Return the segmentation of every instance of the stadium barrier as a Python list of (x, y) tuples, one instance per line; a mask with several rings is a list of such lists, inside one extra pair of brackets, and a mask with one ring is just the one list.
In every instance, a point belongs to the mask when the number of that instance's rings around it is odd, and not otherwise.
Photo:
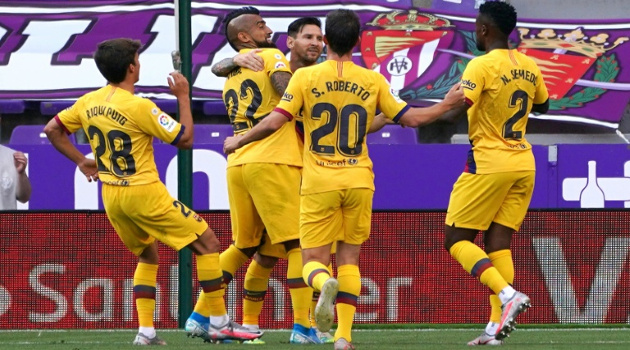
[[(0, 212), (0, 329), (83, 328), (133, 328), (137, 326), (132, 294), (132, 278), (136, 260), (121, 244), (102, 211), (24, 212)], [(623, 210), (575, 210), (571, 211), (531, 211), (513, 242), (513, 252), (516, 268), (515, 287), (531, 296), (533, 308), (519, 318), (519, 323), (578, 323), (583, 324), (630, 323), (630, 298), (626, 297), (630, 286), (630, 212)], [(372, 235), (362, 251), (361, 269), (363, 285), (356, 316), (356, 323), (486, 323), (489, 313), (488, 290), (463, 271), (442, 247), (444, 212), (374, 212), (372, 224)], [(160, 328), (177, 328), (177, 253), (161, 245), (161, 268), (159, 272), (156, 326)], [(272, 275), (261, 320), (262, 328), (290, 328), (292, 324), (289, 293), (285, 280), (286, 263), (282, 260)], [(223, 211), (201, 213), (215, 231), (225, 248), (231, 242), (229, 213)], [(245, 269), (241, 269), (226, 294), (226, 302), (233, 317), (240, 319), (242, 284)]]

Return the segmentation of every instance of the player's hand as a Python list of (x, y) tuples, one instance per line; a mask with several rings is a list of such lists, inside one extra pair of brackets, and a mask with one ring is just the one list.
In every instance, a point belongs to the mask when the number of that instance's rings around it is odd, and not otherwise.
[(189, 98), (189, 85), (188, 81), (184, 75), (177, 71), (173, 71), (167, 79), (168, 84), (171, 91), (178, 99), (184, 97)]
[(28, 161), (26, 157), (23, 152), (16, 151), (13, 155), (15, 168), (18, 173), (19, 174), (23, 174), (25, 171)]
[(257, 49), (250, 51), (246, 53), (238, 54), (234, 56), (233, 60), (235, 64), (241, 67), (250, 69), (255, 72), (262, 71), (264, 67), (264, 62), (261, 56), (257, 55), (263, 50)]
[(88, 181), (88, 182), (97, 181), (99, 177), (98, 176), (98, 171), (96, 163), (94, 159), (85, 158), (82, 162), (78, 164), (78, 166), (81, 171), (86, 177)]
[(452, 108), (462, 107), (465, 103), (465, 97), (463, 89), (460, 82), (452, 86), (446, 95), (443, 102)]
[(241, 137), (242, 139), (242, 135), (234, 135), (236, 136), (227, 137), (224, 141), (224, 149), (223, 149), (225, 154), (229, 154), (235, 152), (239, 147), (240, 149), (239, 141)]

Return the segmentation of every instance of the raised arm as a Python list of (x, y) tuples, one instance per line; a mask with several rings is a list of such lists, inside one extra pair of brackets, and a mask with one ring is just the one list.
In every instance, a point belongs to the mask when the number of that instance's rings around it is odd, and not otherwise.
[(170, 90), (177, 99), (179, 108), (179, 121), (184, 129), (183, 133), (175, 146), (182, 149), (188, 149), (192, 148), (194, 134), (194, 130), (189, 91), (189, 83), (185, 76), (178, 72), (174, 72), (170, 73), (171, 79), (167, 79)]
[(257, 72), (262, 70), (264, 67), (264, 63), (262, 58), (257, 54), (262, 50), (256, 49), (257, 50), (252, 50), (245, 53), (240, 53), (231, 58), (227, 58), (220, 61), (211, 67), (212, 73), (220, 77), (227, 77), (230, 72), (239, 67), (247, 68)]

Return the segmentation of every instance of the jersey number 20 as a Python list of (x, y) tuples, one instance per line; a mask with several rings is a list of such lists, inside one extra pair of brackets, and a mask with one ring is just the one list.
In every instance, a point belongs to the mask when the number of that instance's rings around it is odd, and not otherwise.
[[(354, 104), (346, 105), (339, 112), (333, 104), (327, 103), (318, 103), (312, 107), (311, 119), (320, 120), (324, 115), (328, 115), (328, 119), (326, 123), (314, 130), (311, 134), (312, 143), (311, 150), (319, 154), (328, 155), (335, 154), (335, 148), (343, 155), (352, 157), (361, 154), (362, 150), (363, 141), (367, 132), (367, 112), (362, 106)], [(321, 139), (336, 131), (338, 136), (336, 145), (329, 145), (321, 144)], [(355, 136), (353, 142), (350, 142), (351, 130)]]

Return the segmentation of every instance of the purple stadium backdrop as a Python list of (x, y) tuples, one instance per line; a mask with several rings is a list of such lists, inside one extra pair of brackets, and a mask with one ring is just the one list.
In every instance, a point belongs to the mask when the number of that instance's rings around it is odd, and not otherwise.
[[(536, 184), (531, 208), (630, 208), (630, 151), (625, 144), (610, 145), (578, 145), (534, 146), (537, 168)], [(369, 148), (376, 176), (376, 189), (373, 207), (377, 210), (403, 210), (446, 209), (452, 185), (463, 170), (469, 145), (389, 145), (371, 144)], [(29, 173), (34, 189), (30, 202), (26, 205), (21, 205), (21, 209), (52, 210), (87, 209), (102, 209), (98, 185), (86, 181), (76, 166), (66, 159), (50, 145), (16, 145), (11, 147), (29, 153)], [(193, 208), (197, 210), (216, 210), (229, 209), (225, 176), (226, 160), (220, 145), (205, 144), (195, 146), (193, 153)], [(173, 195), (177, 197), (177, 149), (167, 144), (154, 144), (156, 164), (161, 177)], [(91, 154), (88, 145), (77, 145), (86, 154)], [(594, 186), (596, 191), (583, 191), (588, 186)], [(593, 170), (589, 179), (589, 167)]]
[[(90, 1), (0, 1), (0, 99), (25, 99), (76, 98), (86, 91), (102, 86), (104, 82), (90, 57), (98, 42), (112, 37), (129, 37), (141, 40), (144, 46), (141, 58), (143, 72), (137, 91), (144, 96), (167, 98), (166, 76), (171, 69), (170, 53), (176, 46), (174, 11), (172, 1), (161, 0), (145, 1), (132, 0)], [(327, 12), (341, 6), (358, 11), (363, 27), (361, 43), (355, 50), (355, 62), (383, 73), (403, 98), (415, 104), (424, 104), (442, 98), (449, 87), (458, 81), (465, 66), (471, 58), (482, 53), (476, 51), (474, 35), (474, 13), (460, 14), (446, 12), (440, 9), (414, 9), (410, 0), (393, 2), (370, 0), (305, 0), (298, 3), (292, 0), (261, 0), (256, 3), (270, 27), (275, 30), (274, 38), (279, 48), (286, 51), (286, 27), (296, 17), (309, 15), (323, 18)], [(627, 103), (630, 86), (630, 42), (630, 21), (544, 20), (521, 19), (510, 39), (513, 46), (535, 58), (540, 65), (551, 93), (551, 110), (544, 118), (588, 122), (616, 128)], [(210, 73), (211, 64), (234, 54), (223, 36), (221, 24), (226, 13), (239, 6), (250, 5), (250, 1), (231, 0), (227, 1), (192, 1), (193, 96), (198, 99), (219, 98), (224, 81)]]

